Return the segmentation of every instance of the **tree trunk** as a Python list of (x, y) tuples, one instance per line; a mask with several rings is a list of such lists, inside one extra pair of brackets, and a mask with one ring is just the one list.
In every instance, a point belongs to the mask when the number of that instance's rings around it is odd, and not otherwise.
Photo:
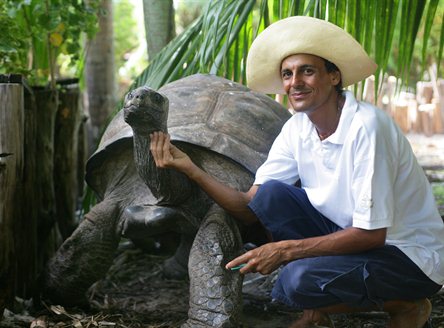
[(87, 46), (88, 52), (86, 60), (86, 68), (87, 104), (90, 120), (90, 154), (94, 150), (97, 145), (100, 134), (114, 108), (116, 102), (115, 95), (115, 75), (114, 62), (112, 8), (112, 0), (102, 0), (101, 4), (101, 8), (106, 14), (99, 16), (99, 29), (94, 39), (89, 41)]
[(23, 97), (23, 88), (21, 84), (13, 83), (0, 83), (0, 184), (1, 188), (0, 199), (0, 320), (3, 315), (4, 308), (11, 302), (14, 295), (15, 275), (17, 273), (15, 247), (14, 246), (14, 222), (18, 214), (18, 210), (21, 206), (17, 191), (23, 172), (23, 132), (24, 128)]
[(149, 61), (175, 37), (175, 32), (174, 9), (172, 0), (165, 0), (161, 1), (155, 0), (144, 0), (143, 2), (145, 29)]
[(69, 237), (74, 230), (76, 226), (75, 214), (78, 196), (78, 182), (77, 178), (78, 152), (78, 139), (80, 122), (81, 118), (80, 93), (77, 82), (66, 85), (62, 83), (62, 88), (59, 94), (59, 104), (55, 122), (54, 155), (54, 172), (55, 190), (57, 221), (59, 229), (63, 239)]

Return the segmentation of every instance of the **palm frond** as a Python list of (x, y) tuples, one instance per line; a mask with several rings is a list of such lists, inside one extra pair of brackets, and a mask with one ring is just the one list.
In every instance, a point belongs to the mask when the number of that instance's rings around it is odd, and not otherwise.
[[(338, 25), (354, 36), (375, 60), (379, 67), (375, 75), (376, 85), (380, 85), (390, 59), (395, 51), (398, 59), (396, 63), (398, 75), (404, 84), (408, 82), (408, 75), (413, 53), (414, 44), (422, 23), (424, 24), (424, 41), (422, 55), (425, 61), (427, 49), (426, 45), (437, 10), (439, 0), (293, 0), (289, 1), (277, 0), (220, 0), (209, 1), (203, 15), (198, 20), (160, 52), (134, 82), (130, 89), (147, 84), (154, 88), (158, 88), (169, 82), (194, 73), (210, 73), (225, 77), (245, 84), (245, 62), (249, 47), (256, 36), (266, 27), (277, 20), (294, 15), (307, 15), (325, 19)], [(444, 33), (444, 27), (441, 31), (440, 47), (437, 56), (439, 61), (442, 57)]]
[[(431, 0), (428, 5), (427, 13), (425, 17), (424, 31), (424, 35), (422, 49), (422, 71), (424, 71), (426, 62), (427, 44), (428, 39), (429, 39), (432, 26), (437, 9), (438, 8), (439, 0)], [(438, 63), (441, 62), (439, 58)]]

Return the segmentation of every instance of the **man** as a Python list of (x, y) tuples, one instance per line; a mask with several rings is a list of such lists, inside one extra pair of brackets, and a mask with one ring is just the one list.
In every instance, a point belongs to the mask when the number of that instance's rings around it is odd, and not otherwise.
[[(384, 112), (368, 104), (357, 101), (351, 92), (342, 91), (342, 87), (356, 83), (373, 73), (377, 67), (357, 42), (347, 33), (333, 24), (312, 17), (289, 17), (271, 25), (256, 38), (249, 52), (247, 63), (248, 84), (253, 89), (267, 93), (285, 93), (296, 114), (285, 124), (273, 145), (267, 160), (258, 170), (254, 184), (247, 193), (239, 192), (219, 183), (191, 162), (188, 156), (170, 144), (168, 135), (156, 132), (152, 137), (151, 150), (159, 167), (172, 167), (185, 173), (213, 198), (218, 204), (240, 221), (249, 224), (260, 221), (270, 237), (270, 242), (250, 251), (227, 263), (226, 269), (245, 264), (240, 273), (255, 272), (267, 274), (284, 265), (271, 294), (274, 298), (303, 311), (303, 316), (290, 327), (332, 326), (329, 314), (382, 309), (390, 314), (389, 328), (424, 327), (431, 312), (431, 305), (427, 298), (440, 290), (444, 281), (444, 225), (436, 207), (430, 186), (407, 141), (400, 130)], [(302, 188), (294, 186), (298, 179)]]

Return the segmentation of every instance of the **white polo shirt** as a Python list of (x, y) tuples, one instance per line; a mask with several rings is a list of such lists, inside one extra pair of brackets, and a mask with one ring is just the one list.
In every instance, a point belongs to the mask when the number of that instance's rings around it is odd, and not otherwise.
[(345, 92), (346, 99), (336, 132), (323, 141), (320, 140), (314, 126), (306, 114), (297, 113), (287, 121), (273, 144), (266, 162), (258, 169), (254, 183), (258, 185), (273, 179), (293, 185), (299, 178), (313, 206), (320, 212), (341, 227), (346, 228), (351, 226), (369, 230), (387, 227), (387, 236), (386, 243), (397, 246), (410, 258), (434, 281), (439, 284), (444, 284), (444, 224), (438, 212), (430, 184), (415, 157), (408, 141), (392, 119), (383, 111), (367, 103), (357, 101), (351, 92)]

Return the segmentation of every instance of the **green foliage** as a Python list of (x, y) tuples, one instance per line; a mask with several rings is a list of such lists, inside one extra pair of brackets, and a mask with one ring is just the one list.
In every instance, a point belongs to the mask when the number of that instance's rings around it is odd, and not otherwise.
[[(437, 0), (297, 0), (284, 1), (280, 0), (220, 0), (218, 1), (209, 1), (203, 15), (165, 47), (152, 61), (145, 71), (137, 78), (131, 88), (146, 84), (156, 88), (181, 77), (196, 73), (211, 73), (226, 77), (238, 82), (245, 83), (245, 62), (249, 47), (257, 34), (270, 24), (282, 18), (295, 15), (308, 15), (328, 20), (342, 27), (356, 38), (376, 61), (379, 67), (376, 73), (376, 80), (381, 81), (388, 67), (389, 61), (395, 51), (398, 59), (394, 64), (395, 75), (401, 77), (404, 84), (408, 83), (408, 75), (412, 61), (414, 45), (419, 33), (424, 35), (424, 53), (430, 53), (427, 47), (428, 37), (436, 15)], [(439, 43), (440, 51), (432, 55), (439, 61), (444, 39), (442, 34)]]
[(3, 61), (0, 69), (0, 73), (23, 73), (34, 84), (45, 84), (50, 76), (52, 83), (55, 77), (56, 65), (58, 55), (64, 54), (69, 56), (73, 64), (77, 63), (81, 58), (83, 50), (82, 36), (85, 32), (89, 38), (95, 34), (97, 27), (97, 16), (99, 5), (99, 0), (90, 0), (87, 5), (83, 0), (4, 0), (0, 8), (1, 26), (6, 27), (9, 33), (0, 37), (0, 57)]
[(433, 191), (437, 204), (441, 206), (444, 206), (444, 183), (432, 183)]
[(114, 41), (115, 63), (117, 68), (123, 66), (127, 59), (127, 54), (135, 49), (140, 44), (137, 35), (141, 32), (137, 30), (137, 22), (133, 14), (134, 6), (127, 0), (113, 1), (113, 13)]
[(441, 216), (443, 216), (444, 218), (444, 183), (442, 182), (434, 182), (436, 183), (432, 183), (432, 188), (436, 203), (440, 212)]
[[(22, 65), (22, 63), (26, 62), (28, 44), (26, 41), (26, 35), (25, 31), (18, 27), (14, 19), (10, 17), (6, 9), (6, 3), (0, 1), (0, 30), (2, 31), (0, 34), (0, 73), (12, 73), (27, 74), (28, 70), (26, 65)], [(9, 69), (14, 67), (14, 70)]]
[(175, 9), (175, 14), (176, 28), (180, 34), (185, 28), (191, 24), (200, 16), (202, 12), (202, 8), (204, 7), (208, 0), (182, 0), (178, 2), (178, 6)]
[[(246, 0), (244, 1), (209, 1), (203, 15), (173, 40), (160, 52), (156, 56), (144, 72), (136, 79), (131, 88), (146, 84), (154, 88), (158, 88), (164, 84), (182, 77), (199, 72), (204, 73), (218, 73), (224, 77), (224, 70), (233, 71), (232, 60), (226, 60), (233, 57), (228, 55), (230, 48), (235, 47), (233, 55), (238, 55), (244, 49), (243, 44), (245, 40), (251, 41), (251, 23), (250, 14), (255, 4), (256, 0)], [(244, 70), (236, 70), (239, 77), (243, 74)], [(238, 56), (240, 61), (243, 56)], [(225, 64), (230, 66), (220, 67)]]

